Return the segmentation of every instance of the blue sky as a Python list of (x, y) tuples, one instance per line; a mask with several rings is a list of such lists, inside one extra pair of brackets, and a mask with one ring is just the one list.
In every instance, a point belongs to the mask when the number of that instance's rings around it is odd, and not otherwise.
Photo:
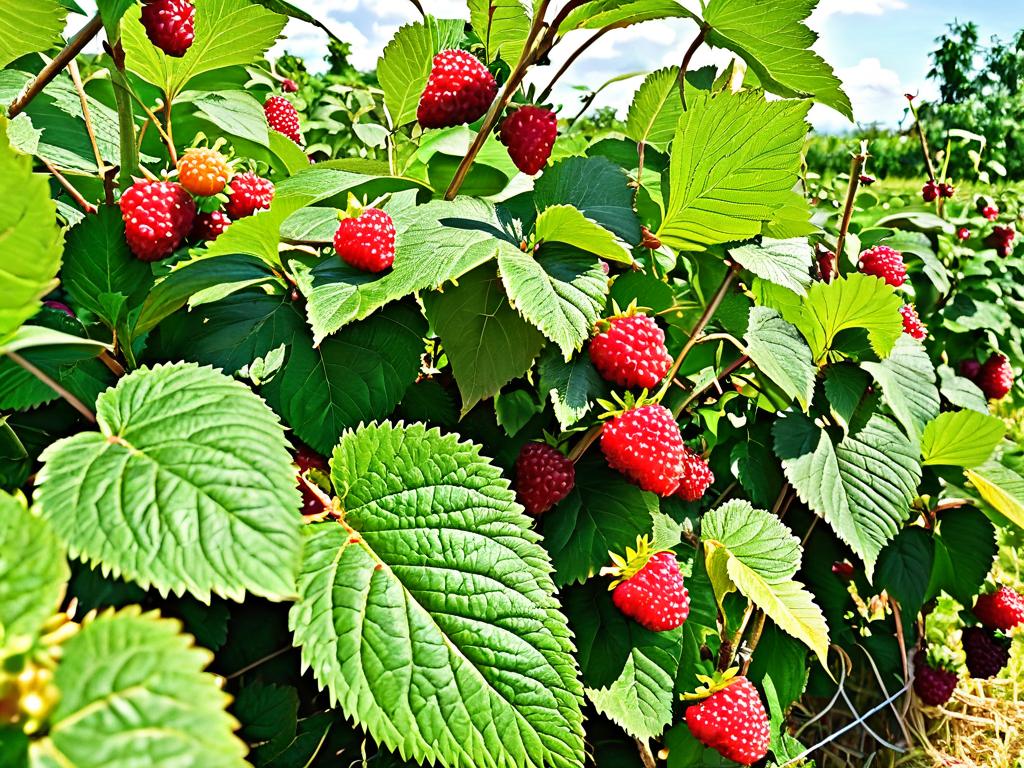
[[(904, 92), (918, 92), (928, 98), (938, 91), (926, 78), (933, 41), (954, 18), (976, 21), (984, 41), (997, 34), (1008, 37), (1024, 26), (1024, 0), (822, 0), (809, 23), (821, 36), (815, 48), (831, 64), (846, 84), (858, 121), (894, 124), (903, 116)], [(695, 33), (695, 24), (686, 20), (654, 21), (611, 33), (578, 60), (554, 93), (554, 100), (574, 114), (579, 96), (570, 86), (584, 84), (593, 87), (618, 74), (635, 71), (648, 71), (678, 62)], [(410, 0), (292, 0), (294, 4), (316, 16), (353, 45), (353, 61), (362, 68), (373, 68), (382, 49), (398, 27), (419, 17)], [(325, 53), (325, 35), (314, 28), (292, 21), (286, 31), (288, 38), (277, 47), (305, 56), (314, 69)], [(640, 81), (639, 77), (608, 88), (597, 103), (624, 110)], [(421, 0), (427, 12), (440, 17), (465, 17), (465, 0)], [(852, 127), (842, 116), (818, 105), (812, 110), (811, 121), (821, 130), (843, 130)], [(579, 44), (572, 36), (555, 51), (553, 67), (534, 78), (543, 86), (565, 55)], [(721, 52), (701, 52), (693, 64), (725, 63), (729, 57)], [(685, 5), (696, 8), (698, 0), (680, 0)]]

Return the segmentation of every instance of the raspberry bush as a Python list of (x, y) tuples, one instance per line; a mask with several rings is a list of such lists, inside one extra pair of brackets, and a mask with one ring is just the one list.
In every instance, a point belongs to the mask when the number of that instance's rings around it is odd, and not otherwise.
[[(332, 73), (320, 82), (292, 59), (264, 60), (289, 18), (322, 23), (283, 0), (104, 0), (80, 34), (62, 40), (68, 1), (0, 2), (0, 26), (22, 31), (0, 45), (0, 302), (0, 764), (20, 766), (413, 766), (543, 768), (833, 764), (805, 729), (840, 694), (874, 716), (869, 733), (849, 718), (859, 749), (916, 748), (902, 713), (935, 719), (968, 678), (1000, 675), (1024, 602), (990, 575), (1000, 533), (1024, 526), (1024, 457), (1005, 432), (1023, 398), (1024, 262), (1016, 250), (1018, 199), (972, 195), (924, 150), (920, 184), (908, 199), (871, 178), (869, 146), (854, 154), (850, 174), (824, 183), (802, 171), (808, 111), (815, 101), (850, 117), (852, 106), (805, 24), (814, 2), (709, 0), (699, 15), (673, 2), (468, 0), (465, 20), (425, 17), (398, 30), (371, 77), (348, 73), (343, 43), (331, 42)], [(679, 64), (646, 75), (618, 132), (585, 127), (551, 98), (551, 52), (670, 17), (690, 19), (695, 38)], [(928, 617), (953, 600), (959, 632), (937, 643)], [(702, 44), (732, 57), (722, 70), (688, 66)]]

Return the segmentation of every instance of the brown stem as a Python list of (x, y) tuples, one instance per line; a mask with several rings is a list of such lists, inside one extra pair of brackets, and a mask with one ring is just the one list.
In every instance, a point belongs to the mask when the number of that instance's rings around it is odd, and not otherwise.
[(853, 210), (862, 172), (868, 156), (866, 141), (862, 141), (860, 152), (854, 156), (851, 165), (850, 177), (843, 217), (831, 266), (831, 274), (838, 274), (839, 261), (842, 254), (852, 217)]
[(99, 358), (102, 363), (116, 376), (120, 378), (124, 376), (126, 371), (119, 361), (108, 352), (105, 350), (100, 353)]
[(635, 741), (641, 760), (645, 768), (658, 768), (653, 754), (647, 741), (643, 739), (636, 738)]
[(426, 19), (426, 13), (424, 9), (419, 0), (409, 0), (414, 6), (420, 14), (422, 18)]
[(580, 55), (604, 35), (613, 29), (619, 28), (619, 25), (610, 25), (599, 30), (582, 44), (568, 57), (564, 63), (556, 73), (542, 93), (536, 99), (537, 103), (542, 104), (546, 102), (556, 84), (569, 68), (577, 59)]
[(105, 174), (105, 163), (97, 143), (83, 82), (76, 62), (73, 60), (68, 63), (68, 70), (75, 88), (78, 93), (87, 132), (97, 165), (98, 174), (102, 178)]
[(916, 126), (922, 153), (924, 158), (930, 181), (936, 181), (935, 172), (923, 127), (916, 107), (913, 100), (909, 100), (910, 108), (915, 120), (915, 128)]
[(49, 62), (23, 92), (9, 107), (7, 113), (8, 118), (12, 119), (23, 111), (28, 105), (84, 48), (99, 32), (103, 28), (102, 20), (98, 12), (66, 45), (53, 60)]
[(721, 304), (740, 269), (738, 265), (730, 264), (724, 279), (694, 327), (686, 343), (667, 374), (665, 384), (658, 396), (659, 400), (663, 397), (679, 370), (687, 355), (696, 344), (699, 337)]
[(7, 350), (6, 355), (15, 363), (52, 389), (81, 414), (89, 422), (95, 424), (96, 418), (89, 408), (76, 397), (41, 370), (15, 352)]
[(751, 359), (744, 354), (728, 366), (711, 382), (702, 388), (690, 394), (685, 401), (674, 410), (674, 414), (677, 418), (692, 403), (714, 387), (720, 387), (720, 384)]
[(754, 609), (754, 604), (748, 601), (747, 606), (741, 621), (735, 632), (732, 633), (727, 639), (723, 637), (718, 662), (718, 669), (724, 672), (731, 664), (736, 650), (738, 650), (743, 634)]
[(688, 67), (693, 56), (705, 40), (709, 27), (703, 23), (698, 34), (685, 53), (680, 66), (680, 70), (678, 76), (678, 83), (681, 99), (684, 109), (686, 108), (686, 99), (685, 95), (686, 77)]
[(173, 139), (164, 128), (159, 118), (133, 91), (129, 89), (129, 93), (135, 101), (143, 110), (151, 123), (155, 126), (168, 149), (168, 153), (175, 165), (177, 165), (176, 154)]
[(97, 209), (96, 206), (86, 200), (81, 194), (60, 172), (60, 171), (44, 159), (40, 158), (41, 162), (75, 202), (88, 214), (96, 213)]
[(600, 423), (591, 427), (577, 443), (569, 453), (568, 458), (575, 463), (579, 460), (586, 451), (599, 437), (604, 424)]
[(742, 675), (747, 673), (752, 655), (758, 644), (761, 638), (765, 624), (766, 618), (764, 612), (758, 609), (755, 616), (747, 641), (751, 656), (744, 664), (742, 670)]
[(172, 116), (172, 99), (169, 93), (165, 95), (165, 107), (166, 133), (164, 133), (170, 156), (171, 163), (176, 167), (178, 162), (177, 155), (173, 139)]

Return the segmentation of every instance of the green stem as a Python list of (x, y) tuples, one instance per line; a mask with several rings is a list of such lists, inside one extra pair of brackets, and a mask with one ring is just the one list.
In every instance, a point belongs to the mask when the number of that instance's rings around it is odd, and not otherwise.
[(132, 185), (134, 172), (139, 168), (140, 162), (138, 148), (136, 142), (137, 138), (131, 92), (125, 73), (124, 51), (119, 39), (116, 43), (108, 43), (114, 67), (111, 71), (111, 80), (118, 116), (120, 144), (120, 162), (119, 187), (123, 191)]

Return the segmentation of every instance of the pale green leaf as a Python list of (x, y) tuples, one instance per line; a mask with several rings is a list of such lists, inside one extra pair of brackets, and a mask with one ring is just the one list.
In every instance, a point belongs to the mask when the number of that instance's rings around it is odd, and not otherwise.
[(766, 101), (761, 93), (753, 92), (713, 94), (692, 89), (687, 96), (687, 108), (677, 124), (670, 166), (670, 188), (668, 204), (658, 235), (662, 242), (680, 250), (703, 250), (709, 245), (750, 239), (761, 233), (762, 227), (774, 217), (776, 211), (791, 202), (791, 189), (796, 184), (807, 127), (805, 120), (810, 104), (802, 101)]
[(140, 21), (140, 6), (129, 9), (122, 20), (122, 41), (125, 51), (127, 68), (148, 82), (162, 89), (173, 97), (180, 93), (192, 79), (206, 72), (233, 66), (244, 66), (255, 62), (276, 42), (288, 18), (245, 0), (206, 0), (197, 4), (195, 22), (196, 37), (192, 45), (183, 57), (177, 58), (166, 55), (150, 42)]
[(902, 334), (902, 320), (899, 310), (903, 302), (891, 287), (878, 277), (855, 273), (834, 280), (829, 283), (816, 283), (809, 289), (799, 317), (795, 323), (804, 334), (810, 345), (816, 361), (821, 362), (832, 349), (838, 334), (845, 330), (857, 328), (865, 329), (872, 348), (880, 358), (887, 357)]
[(45, 177), (32, 174), (32, 159), (11, 149), (6, 134), (8, 121), (0, 117), (0, 233), (0, 295), (3, 299), (0, 309), (0, 341), (17, 329), (20, 325), (35, 314), (41, 305), (40, 299), (55, 286), (63, 249), (63, 235), (56, 222), (56, 207), (50, 197), (49, 187)]
[(346, 716), (355, 718), (377, 742), (414, 760), (455, 768), (501, 765), (511, 768), (582, 768), (584, 754), (580, 689), (568, 626), (553, 593), (549, 561), (499, 470), (479, 455), (478, 447), (419, 425), (407, 427), (382, 424), (344, 435), (332, 458), (332, 478), (345, 512), (345, 527), (334, 522), (308, 527), (297, 602), (291, 610), (290, 624), (304, 661)]
[(791, 0), (781, 3), (771, 0), (710, 0), (702, 16), (710, 26), (706, 39), (710, 45), (728, 49), (742, 56), (765, 88), (786, 97), (808, 96), (835, 109), (849, 119), (853, 119), (852, 106), (832, 68), (811, 49), (817, 39), (817, 34), (809, 29), (804, 22), (818, 4), (818, 0)]
[(163, 592), (188, 592), (206, 602), (212, 592), (237, 600), (247, 591), (277, 600), (292, 595), (299, 547), (299, 500), (284, 433), (274, 413), (242, 384), (214, 370), (186, 363), (137, 369), (97, 399), (98, 432), (82, 432), (51, 445), (42, 455), (35, 500), (43, 517), (50, 521), (74, 557)]
[(559, 31), (563, 34), (574, 29), (602, 29), (606, 27), (623, 27), (646, 21), (667, 18), (693, 16), (675, 0), (594, 0), (590, 2), (585, 2), (578, 8), (570, 13), (559, 27)]
[(433, 57), (442, 50), (456, 47), (463, 36), (464, 21), (455, 19), (436, 19), (428, 15), (423, 21), (401, 27), (385, 48), (377, 64), (377, 75), (384, 94), (384, 104), (393, 128), (398, 128), (416, 119), (416, 111), (431, 70)]
[(633, 194), (626, 172), (606, 158), (599, 157), (570, 157), (552, 164), (534, 184), (534, 202), (538, 211), (557, 205), (570, 205), (579, 210), (585, 218), (600, 225), (613, 233), (628, 244), (638, 244), (641, 238), (640, 223), (633, 204)]
[(188, 92), (180, 94), (179, 100), (191, 103), (196, 110), (197, 114), (230, 135), (251, 141), (266, 148), (270, 141), (270, 129), (262, 105), (249, 93), (244, 91), (224, 90), (226, 91)]
[(748, 328), (745, 338), (747, 355), (767, 377), (780, 386), (786, 394), (797, 399), (805, 411), (812, 400), (817, 371), (810, 349), (797, 328), (784, 320), (776, 310), (756, 306), (751, 309)]
[(1024, 477), (996, 461), (990, 460), (981, 466), (966, 470), (966, 476), (984, 501), (1020, 528), (1024, 528)]
[(870, 577), (879, 553), (888, 541), (892, 539), (911, 514), (910, 505), (916, 494), (921, 475), (917, 448), (888, 418), (875, 414), (863, 426), (835, 444), (828, 433), (802, 414), (791, 413), (774, 425), (775, 451), (783, 463), (784, 472), (801, 500), (828, 523), (842, 540), (864, 559)]
[(993, 416), (970, 410), (940, 413), (925, 426), (921, 439), (921, 450), (925, 465), (945, 465), (969, 468), (981, 466), (990, 458), (1006, 432), (1006, 426), (1002, 420)]
[(917, 440), (925, 426), (939, 414), (940, 402), (936, 381), (935, 367), (923, 345), (902, 333), (889, 356), (880, 363), (866, 362), (861, 365), (870, 373), (881, 388), (884, 401), (912, 439)]
[(765, 237), (759, 245), (752, 244), (732, 249), (729, 252), (733, 260), (755, 275), (792, 291), (804, 297), (813, 281), (810, 276), (810, 271), (814, 263), (814, 254), (813, 249), (805, 238), (796, 238), (784, 240), (776, 240)]
[(608, 260), (625, 264), (631, 264), (633, 260), (628, 246), (614, 234), (597, 223), (585, 217), (583, 213), (571, 205), (553, 205), (542, 211), (537, 218), (535, 225), (534, 236), (536, 243), (554, 242), (566, 244)]
[(0, 69), (28, 53), (47, 51), (60, 44), (60, 35), (64, 28), (67, 9), (57, 0), (0, 0)]
[(530, 31), (531, 21), (521, 0), (468, 0), (470, 19), (473, 29), (484, 44), (488, 62), (500, 57), (504, 62), (514, 65), (518, 62)]
[[(661, 656), (650, 656), (641, 649), (634, 649), (630, 654), (619, 678), (607, 688), (597, 689), (586, 688), (587, 696), (599, 712), (623, 728), (630, 736), (640, 739), (649, 739), (659, 736), (671, 722), (674, 684), (673, 669), (666, 669)], [(678, 666), (678, 656), (675, 661)]]
[(33, 638), (59, 607), (70, 572), (65, 558), (64, 549), (49, 525), (26, 509), (23, 500), (0, 491), (0, 649), (17, 637)]
[(671, 66), (652, 73), (646, 78), (634, 96), (628, 111), (625, 130), (626, 136), (639, 144), (646, 143), (661, 151), (665, 151), (672, 140), (683, 109), (678, 83), (679, 67)]
[(44, 737), (32, 744), (33, 764), (86, 768), (141, 765), (201, 765), (205, 768), (246, 768), (246, 746), (232, 733), (238, 723), (225, 710), (231, 698), (222, 690), (217, 677), (202, 670), (213, 660), (211, 652), (194, 646), (192, 637), (180, 633), (180, 623), (131, 606), (118, 612), (108, 611), (86, 621), (81, 630), (61, 645), (61, 657), (53, 680), (61, 695)]

